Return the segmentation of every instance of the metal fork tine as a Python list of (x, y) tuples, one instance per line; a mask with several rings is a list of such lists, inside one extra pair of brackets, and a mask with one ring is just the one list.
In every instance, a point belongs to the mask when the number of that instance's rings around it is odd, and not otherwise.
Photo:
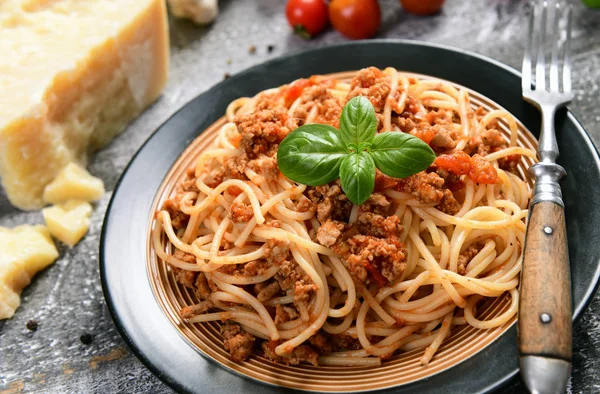
[(569, 4), (566, 11), (567, 13), (567, 25), (566, 40), (564, 46), (564, 51), (563, 74), (563, 93), (571, 93), (571, 63), (570, 46), (571, 36), (572, 14), (572, 8)]
[(522, 90), (525, 92), (531, 90), (531, 76), (532, 72), (531, 55), (534, 28), (535, 12), (535, 8), (533, 5), (530, 10), (528, 32), (527, 41), (526, 39), (522, 67)]
[[(526, 40), (522, 68), (522, 94), (524, 99), (539, 107), (546, 106), (550, 103), (560, 106), (567, 104), (572, 100), (570, 44), (572, 19), (572, 7), (562, 0), (532, 0), (528, 24), (529, 31)], [(563, 33), (565, 21), (566, 25), (566, 39)]]
[(558, 54), (560, 46), (559, 24), (560, 16), (562, 10), (558, 1), (555, 5), (553, 21), (552, 25), (552, 39), (551, 37), (552, 50), (550, 70), (550, 91), (558, 93), (559, 91), (559, 73)]
[(545, 90), (546, 88), (545, 56), (544, 52), (547, 18), (547, 2), (543, 1), (540, 5), (541, 13), (539, 29), (539, 33), (537, 43), (536, 77), (536, 90)]

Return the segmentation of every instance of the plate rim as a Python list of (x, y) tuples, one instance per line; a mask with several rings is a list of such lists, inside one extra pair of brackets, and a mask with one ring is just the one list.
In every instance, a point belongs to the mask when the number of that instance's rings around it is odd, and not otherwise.
[[(116, 195), (132, 165), (147, 145), (164, 127), (168, 123), (199, 97), (209, 95), (220, 88), (227, 81), (220, 81), (194, 96), (168, 117), (148, 136), (131, 158), (116, 181), (111, 197), (106, 209), (99, 240), (99, 255), (98, 262), (103, 295), (110, 315), (119, 333), (138, 360), (165, 384), (179, 392), (190, 392), (186, 387), (165, 373), (147, 357), (130, 336), (119, 315), (116, 304), (110, 292), (106, 270), (105, 251), (106, 234), (110, 215)], [(369, 40), (349, 41), (294, 51), (257, 64), (247, 68), (235, 74), (234, 78), (242, 78), (265, 66), (285, 61), (292, 58), (328, 48), (338, 48), (378, 44), (396, 44), (417, 47), (425, 47), (452, 52), (474, 58), (493, 65), (502, 70), (520, 78), (522, 73), (512, 67), (487, 56), (468, 50), (444, 44), (434, 43), (416, 40), (398, 39), (373, 39)], [(587, 309), (600, 285), (600, 261), (598, 261), (592, 280), (584, 293), (582, 301), (573, 311), (573, 323), (577, 322), (581, 316), (583, 311)], [(600, 156), (596, 147), (590, 137), (581, 124), (571, 111), (567, 109), (566, 114), (568, 119), (578, 131), (593, 157), (596, 167), (600, 168)], [(291, 389), (255, 379), (242, 374), (201, 354), (204, 359), (234, 375), (261, 387), (267, 386), (278, 390), (287, 391)], [(484, 393), (491, 392), (500, 388), (509, 382), (519, 371), (518, 367), (499, 379), (482, 388), (479, 392)], [(514, 325), (497, 339), (500, 339), (516, 329)], [(407, 389), (419, 381), (401, 386)], [(391, 387), (381, 391), (387, 391), (396, 389)]]

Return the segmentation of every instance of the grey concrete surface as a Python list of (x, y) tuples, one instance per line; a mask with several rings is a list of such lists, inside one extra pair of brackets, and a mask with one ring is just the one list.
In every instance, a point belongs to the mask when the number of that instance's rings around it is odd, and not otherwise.
[[(312, 41), (305, 41), (291, 34), (284, 15), (284, 1), (268, 0), (244, 1), (221, 0), (221, 14), (211, 27), (197, 27), (184, 21), (171, 21), (171, 68), (170, 79), (162, 97), (125, 130), (113, 143), (95, 155), (90, 164), (90, 171), (104, 180), (107, 192), (95, 208), (89, 234), (75, 248), (60, 247), (61, 256), (53, 266), (38, 275), (23, 294), (22, 305), (12, 319), (0, 322), (0, 393), (159, 393), (171, 391), (132, 355), (117, 332), (109, 315), (102, 294), (98, 270), (98, 242), (104, 212), (119, 175), (137, 149), (156, 128), (185, 103), (223, 78), (225, 73), (236, 73), (250, 66), (291, 51), (341, 42), (345, 39), (332, 29)], [(474, 51), (515, 67), (520, 67), (525, 31), (525, 0), (448, 0), (441, 14), (426, 18), (409, 15), (402, 11), (397, 0), (380, 0), (384, 22), (378, 37), (414, 39), (446, 44)], [(575, 100), (570, 107), (590, 134), (596, 145), (600, 142), (600, 108), (598, 104), (600, 76), (600, 10), (588, 10), (579, 1), (570, 0), (574, 7), (573, 58)], [(568, 391), (576, 393), (600, 392), (600, 295), (596, 297), (575, 328), (573, 371)], [(9, 205), (4, 195), (0, 191), (0, 226), (43, 222), (40, 212), (20, 212)], [(525, 392), (523, 385), (517, 379), (501, 391), (508, 392)], [(37, 331), (31, 332), (25, 327), (30, 318), (40, 322)], [(93, 342), (88, 345), (81, 343), (80, 336), (85, 333), (93, 334)], [(256, 45), (256, 53), (249, 54), (248, 47)], [(270, 53), (267, 45), (275, 46)]]

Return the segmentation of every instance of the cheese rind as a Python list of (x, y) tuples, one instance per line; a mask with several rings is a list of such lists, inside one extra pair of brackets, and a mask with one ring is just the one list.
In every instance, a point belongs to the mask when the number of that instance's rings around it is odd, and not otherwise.
[(89, 218), (92, 211), (92, 207), (88, 202), (72, 200), (64, 204), (42, 209), (42, 213), (50, 234), (62, 242), (72, 247), (79, 242), (87, 232), (89, 228), (90, 222)]
[(33, 226), (25, 225), (11, 229), (0, 226), (0, 319), (11, 318), (20, 304), (20, 294), (23, 288), (29, 284), (33, 276), (39, 271), (54, 262), (59, 255), (47, 229), (40, 225)]
[(105, 191), (102, 180), (93, 176), (85, 169), (74, 163), (70, 163), (62, 170), (61, 170), (55, 179), (45, 187), (43, 195), (43, 202), (51, 204), (60, 204), (71, 200), (92, 201), (96, 201), (101, 198)]
[(37, 209), (43, 206), (42, 196), (44, 188), (70, 161), (85, 165), (89, 154), (109, 142), (148, 105), (157, 98), (166, 82), (169, 62), (168, 35), (166, 8), (163, 0), (116, 0), (96, 2), (73, 0), (7, 0), (0, 3), (0, 58), (0, 176), (9, 199), (13, 205), (22, 209)]

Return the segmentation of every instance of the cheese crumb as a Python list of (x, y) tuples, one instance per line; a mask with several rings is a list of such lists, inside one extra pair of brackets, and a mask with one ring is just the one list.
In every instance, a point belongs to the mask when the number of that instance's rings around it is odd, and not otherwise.
[(189, 19), (195, 23), (202, 25), (210, 23), (215, 19), (218, 14), (218, 5), (217, 0), (167, 0), (171, 13), (176, 17)]
[(42, 209), (42, 213), (50, 234), (62, 242), (71, 247), (78, 243), (88, 231), (90, 223), (90, 215), (92, 211), (92, 206), (87, 202), (83, 201), (71, 200), (64, 204)]
[(105, 191), (102, 180), (93, 176), (84, 168), (74, 163), (69, 163), (44, 190), (43, 197), (43, 202), (51, 204), (60, 204), (70, 200), (92, 201), (96, 201), (101, 198)]
[(51, 238), (47, 228), (41, 225), (23, 225), (11, 229), (0, 226), (0, 320), (12, 317), (20, 304), (20, 294), (24, 287), (30, 283), (31, 279), (36, 273), (54, 262), (58, 256), (58, 252)]

